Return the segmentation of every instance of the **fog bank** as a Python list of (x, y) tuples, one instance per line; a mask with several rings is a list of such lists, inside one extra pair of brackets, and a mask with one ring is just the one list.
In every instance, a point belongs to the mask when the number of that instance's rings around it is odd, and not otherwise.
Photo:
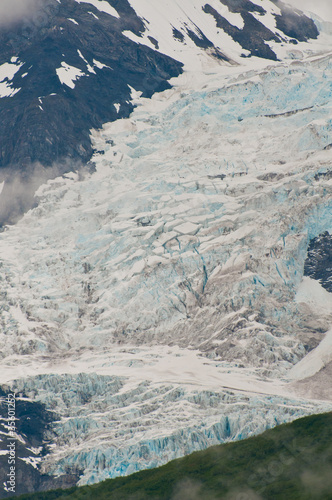
[(286, 0), (286, 2), (301, 10), (307, 10), (312, 12), (320, 16), (323, 20), (332, 22), (332, 0)]
[(5, 25), (14, 23), (22, 20), (27, 17), (30, 17), (38, 6), (40, 0), (0, 0), (0, 25)]

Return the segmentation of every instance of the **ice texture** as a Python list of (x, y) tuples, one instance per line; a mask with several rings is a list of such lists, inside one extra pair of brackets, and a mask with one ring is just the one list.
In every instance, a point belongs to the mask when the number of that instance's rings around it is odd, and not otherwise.
[(31, 399), (42, 402), (59, 413), (57, 445), (43, 465), (46, 471), (60, 474), (68, 467), (84, 469), (81, 485), (162, 464), (171, 459), (216, 443), (245, 437), (299, 416), (331, 409), (331, 403), (304, 399), (288, 386), (288, 372), (323, 340), (332, 323), (331, 308), (310, 308), (300, 290), (309, 241), (332, 228), (331, 178), (325, 174), (331, 170), (332, 119), (331, 108), (331, 54), (323, 54), (288, 63), (279, 62), (244, 73), (237, 66), (228, 70), (218, 65), (208, 73), (186, 73), (174, 82), (174, 87), (148, 100), (132, 96), (136, 107), (131, 117), (107, 125), (93, 133), (95, 173), (72, 174), (50, 181), (38, 190), (38, 206), (25, 215), (19, 223), (0, 233), (2, 380)]
[(126, 378), (105, 376), (80, 374), (76, 375), (45, 375), (15, 382), (14, 389), (18, 392), (22, 391), (32, 397), (38, 396), (38, 400), (57, 410), (61, 417), (53, 428), (57, 436), (56, 449), (42, 462), (42, 469), (56, 476), (65, 474), (70, 471), (85, 470), (79, 484), (91, 484), (109, 478), (132, 473), (147, 468), (157, 467), (173, 459), (216, 444), (247, 438), (282, 423), (291, 421), (307, 414), (331, 409), (331, 405), (324, 403), (305, 402), (287, 397), (242, 392), (228, 389), (194, 390), (187, 386), (143, 381), (126, 387)]

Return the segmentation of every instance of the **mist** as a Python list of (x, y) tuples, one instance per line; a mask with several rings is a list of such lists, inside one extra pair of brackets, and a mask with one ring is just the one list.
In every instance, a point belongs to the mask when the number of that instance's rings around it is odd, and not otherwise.
[(38, 188), (49, 180), (63, 175), (70, 172), (78, 172), (77, 181), (82, 180), (94, 171), (94, 164), (84, 165), (79, 161), (75, 161), (71, 159), (67, 159), (60, 162), (55, 163), (51, 166), (45, 167), (38, 163), (30, 165), (23, 171), (8, 169), (0, 169), (0, 233), (4, 226), (15, 224), (29, 210), (38, 206), (39, 198), (35, 195)]
[(312, 12), (320, 16), (324, 21), (328, 21), (332, 22), (332, 0), (284, 0), (284, 1), (301, 10), (307, 10)]
[(19, 22), (27, 18), (31, 17), (37, 8), (40, 3), (40, 0), (0, 0), (0, 25), (9, 25), (14, 23)]

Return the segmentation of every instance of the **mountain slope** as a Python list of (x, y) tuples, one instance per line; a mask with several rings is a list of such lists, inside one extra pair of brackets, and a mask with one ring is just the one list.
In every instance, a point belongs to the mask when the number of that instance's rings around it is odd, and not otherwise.
[(274, 60), (284, 56), (286, 45), (317, 39), (318, 31), (313, 21), (299, 12), (294, 13), (281, 2), (260, 1), (258, 6), (248, 0), (236, 4), (214, 1), (206, 4), (200, 0), (193, 2), (164, 2), (154, 3), (137, 0), (79, 2), (75, 0), (48, 0), (43, 2), (37, 1), (30, 14), (14, 24), (0, 26), (0, 139), (1, 145), (0, 166), (2, 178), (6, 180), (0, 203), (0, 223), (14, 222), (20, 214), (32, 206), (35, 188), (44, 180), (74, 169), (87, 162), (92, 156), (90, 128), (99, 128), (106, 122), (129, 116), (132, 110), (131, 93), (133, 88), (146, 97), (169, 87), (168, 79), (181, 74), (183, 63), (199, 68), (202, 58), (215, 58), (226, 64), (240, 64), (242, 55), (246, 57), (253, 55)]
[[(59, 417), (53, 426), (54, 446), (41, 462), (41, 472), (53, 475), (81, 472), (79, 484), (89, 484), (108, 478), (163, 464), (173, 458), (221, 442), (240, 439), (263, 431), (268, 427), (306, 415), (331, 409), (330, 381), (321, 371), (330, 358), (330, 347), (319, 348), (322, 340), (328, 347), (332, 312), (329, 299), (319, 308), (300, 290), (310, 240), (331, 229), (331, 187), (324, 174), (330, 170), (330, 155), (325, 146), (331, 142), (330, 78), (331, 54), (326, 54), (289, 64), (276, 62), (268, 67), (245, 73), (216, 65), (213, 74), (185, 73), (166, 91), (148, 99), (136, 98), (136, 108), (130, 118), (112, 123), (93, 133), (96, 171), (81, 178), (75, 173), (50, 181), (38, 190), (38, 206), (1, 234), (0, 253), (4, 278), (1, 282), (3, 343), (2, 380), (16, 393), (54, 409)], [(314, 382), (304, 380), (307, 375), (324, 377), (320, 380), (321, 402), (314, 393), (303, 399), (303, 390)], [(309, 363), (312, 355), (316, 361), (310, 372), (305, 368), (294, 374), (297, 363)]]
[(134, 498), (138, 500), (196, 500), (203, 498), (207, 500), (244, 498), (252, 500), (265, 499), (282, 500), (286, 498), (290, 500), (327, 500), (332, 498), (332, 483), (330, 473), (332, 462), (332, 414), (326, 414), (304, 418), (268, 431), (257, 437), (236, 443), (214, 447), (209, 449), (172, 462), (155, 470), (141, 472), (128, 477), (107, 481), (95, 486), (40, 494), (21, 496), (19, 500), (41, 500), (93, 498), (123, 500)]
[[(295, 43), (263, 39), (280, 60), (252, 56), (223, 31), (219, 33), (224, 44), (217, 45), (218, 26), (215, 16), (203, 11), (201, 2), (188, 3), (184, 12), (174, 0), (159, 18), (155, 7), (145, 19), (146, 2), (132, 2), (140, 21), (127, 3), (129, 29), (121, 30), (121, 8), (114, 2), (57, 2), (55, 13), (66, 13), (70, 33), (77, 29), (79, 16), (117, 24), (116, 34), (125, 38), (143, 65), (152, 56), (153, 82), (169, 87), (147, 99), (148, 90), (124, 85), (131, 116), (105, 124), (89, 136), (94, 153), (88, 166), (68, 162), (68, 173), (46, 182), (44, 173), (30, 179), (34, 190), (42, 181), (32, 208), (15, 226), (6, 226), (0, 234), (0, 293), (2, 413), (2, 473), (6, 475), (6, 410), (5, 394), (14, 393), (23, 415), (26, 401), (50, 425), (41, 429), (37, 446), (30, 447), (34, 430), (18, 432), (17, 470), (30, 481), (30, 490), (48, 488), (51, 482), (85, 485), (163, 464), (173, 459), (215, 444), (238, 440), (263, 432), (267, 428), (307, 415), (331, 410), (331, 346), (332, 300), (327, 286), (330, 282), (329, 250), (332, 221), (330, 146), (332, 142), (331, 115), (331, 37), (323, 32), (317, 40)], [(85, 44), (79, 54), (74, 43), (68, 52), (81, 60), (82, 67), (63, 56), (52, 75), (66, 96), (62, 103), (78, 102), (80, 89), (110, 70), (100, 67), (108, 61), (88, 54), (85, 33), (76, 34)], [(260, 33), (272, 25), (282, 37), (276, 25), (283, 3), (262, 1), (238, 3), (234, 13), (224, 2), (209, 4), (239, 30), (247, 17), (264, 20)], [(149, 85), (149, 75), (137, 66), (129, 76)], [(26, 202), (25, 184), (16, 179), (13, 187)], [(4, 203), (10, 192), (6, 181), (0, 199)], [(295, 12), (295, 18), (312, 27), (311, 21)], [(166, 82), (172, 71), (178, 72), (184, 73)], [(87, 86), (83, 101), (89, 104), (90, 94)], [(21, 63), (12, 60), (11, 72)], [(263, 43), (256, 33), (252, 43)], [(116, 112), (122, 104), (112, 101)]]

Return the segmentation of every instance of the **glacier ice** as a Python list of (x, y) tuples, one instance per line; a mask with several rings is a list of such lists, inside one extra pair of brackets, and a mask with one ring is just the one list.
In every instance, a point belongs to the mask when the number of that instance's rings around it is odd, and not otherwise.
[(2, 380), (31, 399), (41, 401), (59, 414), (57, 445), (43, 465), (48, 472), (60, 474), (68, 467), (84, 468), (83, 484), (157, 465), (210, 444), (249, 436), (266, 428), (310, 413), (331, 409), (331, 402), (305, 400), (288, 386), (288, 371), (321, 342), (332, 321), (330, 309), (315, 311), (298, 298), (309, 241), (325, 231), (332, 231), (331, 179), (317, 175), (331, 170), (331, 54), (324, 54), (241, 73), (240, 68), (215, 68), (202, 78), (186, 73), (174, 83), (174, 87), (149, 99), (135, 98), (136, 108), (131, 117), (107, 125), (92, 134), (96, 151), (94, 158), (96, 171), (81, 177), (71, 173), (44, 184), (38, 191), (38, 206), (25, 215), (19, 223), (0, 233)]
[(127, 378), (104, 376), (94, 374), (60, 375), (51, 374), (32, 377), (28, 380), (17, 380), (13, 386), (14, 390), (45, 403), (47, 407), (56, 409), (60, 417), (53, 427), (53, 431), (57, 436), (56, 447), (42, 464), (43, 470), (58, 476), (66, 473), (70, 470), (85, 470), (79, 484), (89, 484), (109, 478), (132, 473), (142, 469), (159, 466), (170, 460), (215, 444), (246, 438), (277, 425), (316, 411), (324, 411), (332, 406), (325, 403), (310, 403), (277, 395), (236, 391), (225, 389), (199, 390), (177, 384), (153, 383), (149, 381), (127, 384)]
[[(4, 328), (17, 334), (4, 337), (6, 346), (2, 353), (83, 348), (130, 342), (139, 344), (149, 342), (176, 343), (184, 347), (200, 347), (204, 342), (204, 351), (231, 360), (245, 356), (252, 365), (273, 366), (275, 361), (295, 362), (303, 356), (300, 339), (302, 320), (293, 297), (303, 275), (303, 267), (309, 240), (332, 227), (330, 182), (316, 180), (315, 174), (329, 167), (329, 151), (323, 149), (332, 142), (329, 105), (325, 102), (331, 94), (330, 59), (325, 57), (308, 64), (278, 65), (251, 77), (246, 75), (230, 78), (219, 88), (204, 89), (171, 98), (172, 90), (164, 93), (171, 102), (160, 111), (155, 98), (156, 112), (139, 105), (130, 119), (109, 124), (95, 136), (96, 149), (104, 152), (94, 155), (98, 171), (81, 182), (69, 177), (51, 181), (39, 191), (39, 205), (16, 226), (1, 235), (1, 251), (6, 278), (1, 284), (9, 305), (2, 315)], [(270, 351), (264, 355), (258, 345), (260, 337), (270, 339)], [(231, 325), (242, 323), (231, 336), (235, 346), (229, 348)]]

